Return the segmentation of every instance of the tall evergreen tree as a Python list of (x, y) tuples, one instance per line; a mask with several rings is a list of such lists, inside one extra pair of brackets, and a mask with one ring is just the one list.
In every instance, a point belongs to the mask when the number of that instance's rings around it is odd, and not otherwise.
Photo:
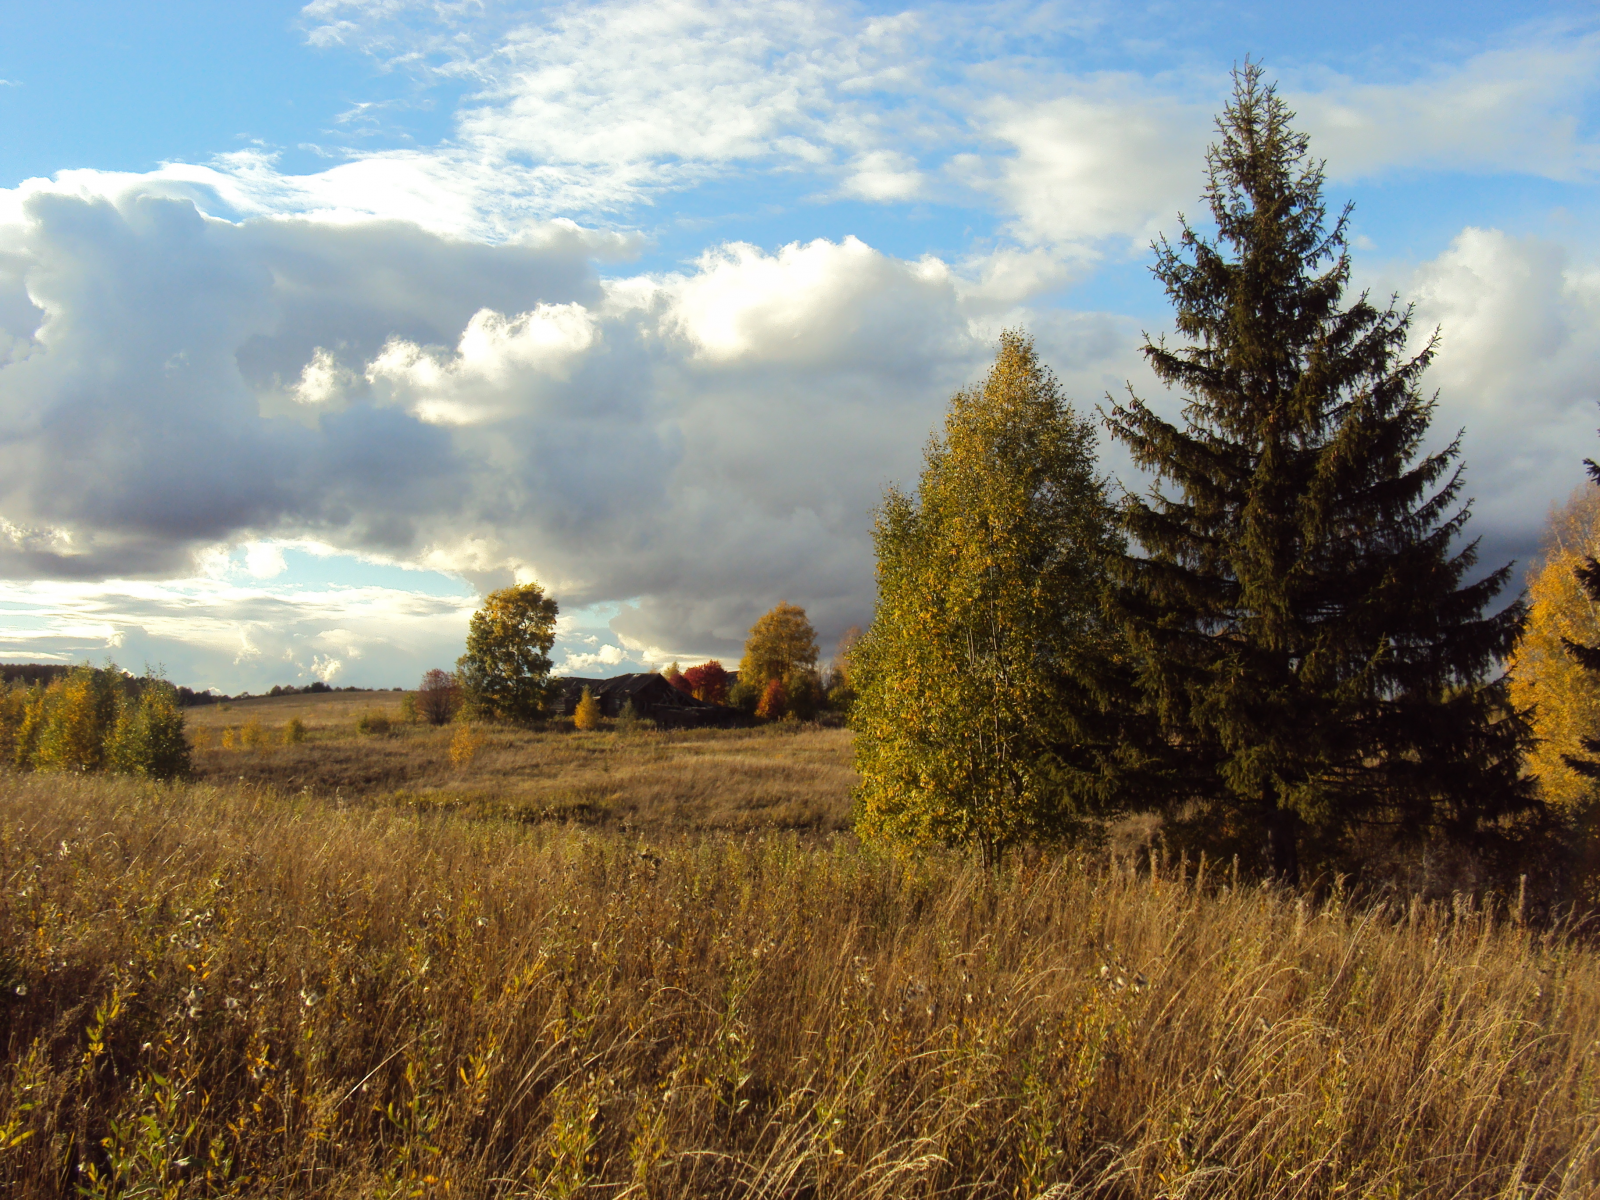
[(1452, 547), (1467, 522), (1456, 441), (1435, 454), (1419, 452), (1435, 406), (1419, 389), (1438, 336), (1408, 356), (1412, 308), (1375, 308), (1364, 294), (1346, 307), (1349, 208), (1328, 226), (1322, 168), (1257, 64), (1245, 63), (1208, 154), (1206, 200), (1218, 234), (1211, 240), (1184, 221), (1178, 247), (1159, 239), (1154, 270), (1175, 307), (1181, 346), (1147, 340), (1144, 351), (1157, 376), (1186, 400), (1182, 425), (1166, 421), (1136, 396), (1112, 408), (1107, 425), (1157, 481), (1148, 499), (1128, 498), (1125, 524), (1145, 553), (1122, 560), (1112, 603), (1136, 652), (1141, 689), (1163, 733), (1154, 750), (1157, 783), (1178, 827), (1237, 852), (1259, 844), (1274, 875), (1295, 882), (1305, 867), (1348, 870), (1373, 842), (1441, 835), (1484, 845), (1533, 801), (1517, 773), (1527, 725), (1507, 709), (1502, 683), (1488, 678), (1524, 622), (1522, 602), (1486, 612), (1509, 578), (1509, 565), (1469, 584), (1477, 543)]
[(856, 828), (867, 838), (900, 846), (943, 844), (972, 849), (991, 866), (1016, 842), (1068, 836), (1101, 804), (1105, 779), (1094, 756), (1101, 708), (1096, 694), (1108, 648), (1100, 608), (1106, 562), (1120, 549), (1111, 505), (1095, 468), (1093, 424), (1074, 413), (1025, 336), (1008, 331), (986, 381), (953, 397), (942, 438), (931, 439), (915, 497), (890, 488), (877, 521), (878, 599), (873, 624), (849, 653), (858, 770)]

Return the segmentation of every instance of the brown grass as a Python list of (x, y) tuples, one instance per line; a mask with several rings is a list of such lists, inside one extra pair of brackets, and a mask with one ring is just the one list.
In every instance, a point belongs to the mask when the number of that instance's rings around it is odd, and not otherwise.
[[(784, 724), (732, 730), (574, 732), (569, 725), (541, 731), (485, 726), (475, 753), (464, 766), (452, 761), (451, 745), (460, 727), (394, 724), (386, 735), (358, 736), (355, 723), (364, 711), (377, 711), (387, 693), (281, 697), (247, 701), (225, 712), (208, 707), (196, 723), (215, 729), (239, 726), (255, 718), (275, 737), (259, 752), (222, 747), (220, 733), (194, 754), (196, 776), (203, 781), (239, 782), (369, 801), (531, 820), (571, 820), (588, 825), (660, 832), (771, 829), (842, 831), (849, 826), (850, 790), (857, 778), (850, 763), (851, 734), (843, 730)], [(284, 746), (280, 729), (293, 715), (305, 722), (306, 741)], [(397, 697), (389, 712), (398, 717)]]
[[(848, 837), (800, 839), (793, 834), (654, 836), (498, 820), (252, 787), (0, 776), (0, 908), (6, 1060), (0, 1087), (0, 1185), (7, 1195), (630, 1196), (1581, 1197), (1600, 1189), (1600, 963), (1578, 940), (1488, 917), (1480, 906), (1315, 907), (1270, 890), (1122, 862), (1039, 857), (992, 878), (950, 861), (901, 866), (865, 855)], [(722, 770), (723, 742), (671, 740), (651, 749)]]

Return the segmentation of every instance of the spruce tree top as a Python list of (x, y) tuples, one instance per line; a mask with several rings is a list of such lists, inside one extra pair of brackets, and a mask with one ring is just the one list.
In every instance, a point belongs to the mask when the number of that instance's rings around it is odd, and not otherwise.
[(1115, 605), (1139, 659), (1143, 691), (1164, 732), (1164, 788), (1174, 804), (1198, 800), (1202, 820), (1271, 842), (1276, 871), (1295, 876), (1302, 842), (1348, 850), (1365, 826), (1422, 834), (1443, 821), (1461, 833), (1526, 802), (1515, 781), (1519, 723), (1497, 721), (1499, 700), (1479, 687), (1521, 628), (1521, 604), (1483, 615), (1509, 578), (1509, 565), (1468, 584), (1477, 544), (1454, 548), (1471, 506), (1460, 503), (1459, 438), (1433, 455), (1419, 453), (1435, 406), (1419, 389), (1438, 336), (1408, 355), (1412, 309), (1342, 301), (1349, 279), (1348, 208), (1330, 225), (1322, 196), (1323, 168), (1257, 64), (1245, 63), (1207, 156), (1206, 200), (1217, 231), (1213, 240), (1184, 222), (1177, 247), (1159, 239), (1154, 270), (1174, 305), (1180, 345), (1148, 339), (1143, 351), (1158, 377), (1185, 398), (1183, 426), (1166, 421), (1136, 397), (1113, 407), (1107, 425), (1158, 482), (1147, 499), (1128, 497), (1124, 520), (1145, 554), (1124, 559)]

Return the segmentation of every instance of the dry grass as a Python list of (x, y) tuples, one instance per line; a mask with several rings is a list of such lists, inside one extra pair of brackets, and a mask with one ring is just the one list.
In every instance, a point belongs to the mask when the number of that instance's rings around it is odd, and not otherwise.
[[(1600, 1187), (1600, 963), (1580, 942), (1489, 918), (1475, 905), (1359, 910), (1111, 862), (1036, 859), (993, 879), (951, 862), (902, 867), (866, 856), (846, 837), (802, 840), (791, 834), (659, 838), (273, 793), (263, 788), (0, 776), (0, 908), (6, 1059), (0, 1086), (0, 1183), (9, 1195), (628, 1196), (1581, 1197)], [(682, 750), (689, 763), (725, 752), (714, 738)]]
[[(457, 766), (450, 751), (457, 728), (395, 723), (386, 735), (358, 736), (355, 723), (364, 711), (378, 711), (388, 696), (390, 718), (398, 718), (398, 693), (272, 697), (233, 705), (231, 711), (197, 710), (216, 736), (193, 756), (200, 780), (238, 782), (367, 801), (538, 820), (570, 820), (589, 825), (651, 831), (786, 829), (835, 832), (847, 828), (854, 774), (848, 731), (781, 724), (743, 730), (717, 730), (577, 733), (567, 726), (543, 731), (487, 727), (469, 763)], [(222, 749), (220, 731), (225, 728), (243, 729), (254, 718), (271, 736), (260, 750)], [(306, 726), (306, 741), (285, 746), (280, 729), (293, 716)]]

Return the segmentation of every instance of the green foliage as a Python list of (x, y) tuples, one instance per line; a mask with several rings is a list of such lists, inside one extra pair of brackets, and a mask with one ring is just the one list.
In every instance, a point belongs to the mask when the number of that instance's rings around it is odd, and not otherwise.
[(1024, 336), (1008, 331), (985, 382), (953, 397), (942, 437), (931, 439), (916, 497), (890, 489), (877, 519), (878, 601), (873, 625), (847, 655), (857, 697), (851, 714), (862, 781), (857, 792), (857, 828), (867, 838), (909, 848), (941, 843), (974, 849), (991, 865), (1019, 840), (1060, 838), (1076, 830), (1084, 814), (1098, 803), (1100, 774), (1091, 751), (1099, 706), (1091, 693), (1108, 657), (1108, 639), (1098, 618), (1104, 563), (1119, 546), (1102, 480), (1095, 474), (1093, 426), (1074, 412)]
[(640, 717), (632, 700), (628, 700), (621, 710), (616, 721), (616, 729), (618, 733), (626, 735), (634, 733), (644, 729), (653, 727), (653, 723)]
[(391, 727), (391, 723), (387, 710), (364, 710), (358, 717), (356, 723), (356, 730), (358, 734), (365, 736), (383, 736), (389, 734)]
[(112, 663), (99, 670), (84, 663), (46, 686), (15, 684), (0, 695), (0, 751), (11, 764), (22, 770), (81, 773), (111, 771), (171, 780), (189, 773), (190, 751), (175, 688), (160, 678), (130, 679)]
[(771, 680), (788, 678), (795, 670), (814, 670), (819, 654), (815, 632), (802, 607), (781, 603), (757, 620), (748, 635), (739, 669), (740, 682), (754, 686), (760, 695)]
[(546, 597), (538, 584), (532, 583), (492, 592), (470, 621), (466, 652), (458, 662), (457, 677), (467, 702), (475, 712), (500, 719), (526, 721), (539, 717), (546, 711), (555, 691), (550, 680), (551, 661), (547, 655), (554, 641), (558, 605), (554, 599)]
[(1170, 423), (1133, 396), (1107, 422), (1138, 464), (1177, 490), (1127, 501), (1126, 526), (1146, 555), (1123, 560), (1114, 607), (1136, 652), (1145, 714), (1161, 727), (1147, 743), (1149, 795), (1195, 843), (1250, 856), (1267, 845), (1269, 870), (1288, 882), (1300, 877), (1303, 862), (1320, 870), (1350, 870), (1385, 841), (1441, 836), (1486, 848), (1532, 804), (1518, 770), (1527, 732), (1487, 674), (1510, 648), (1524, 616), (1520, 601), (1489, 617), (1484, 611), (1508, 580), (1509, 566), (1467, 585), (1476, 547), (1451, 548), (1469, 516), (1459, 494), (1458, 443), (1421, 453), (1434, 405), (1419, 388), (1435, 344), (1409, 355), (1411, 310), (1341, 302), (1350, 275), (1347, 212), (1327, 227), (1322, 170), (1274, 89), (1247, 63), (1208, 155), (1207, 201), (1219, 235), (1213, 242), (1185, 224), (1178, 247), (1158, 241), (1156, 271), (1176, 310), (1179, 347), (1158, 339), (1143, 348), (1157, 376), (1187, 399), (1184, 424)]
[(749, 715), (754, 715), (764, 695), (765, 687), (747, 680), (741, 674), (728, 690), (726, 702), (729, 707), (737, 709)]
[(190, 747), (184, 732), (184, 720), (177, 704), (176, 690), (163, 680), (146, 679), (136, 697), (123, 695), (121, 711), (107, 749), (109, 764), (115, 771), (160, 779), (172, 779), (187, 775), (190, 768)]
[(295, 745), (303, 743), (306, 737), (306, 727), (299, 717), (293, 717), (284, 725), (283, 740), (286, 745)]
[(420, 719), (416, 693), (405, 693), (402, 698), (400, 704), (400, 718), (407, 724), (414, 725), (418, 723)]
[(594, 730), (600, 727), (602, 715), (600, 703), (589, 687), (584, 687), (574, 713), (574, 725), (579, 730)]

